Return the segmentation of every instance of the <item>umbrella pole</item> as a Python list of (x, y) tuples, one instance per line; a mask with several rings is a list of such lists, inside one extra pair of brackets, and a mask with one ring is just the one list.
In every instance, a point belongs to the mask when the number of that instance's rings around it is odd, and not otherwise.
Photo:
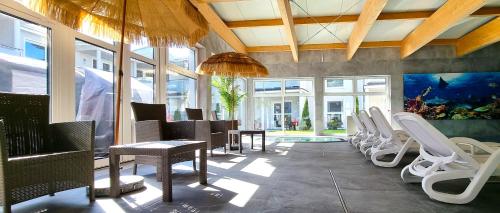
[(114, 142), (114, 146), (119, 144), (119, 138), (120, 122), (121, 112), (122, 90), (123, 68), (123, 63), (124, 53), (123, 55), (124, 44), (125, 30), (126, 22), (127, 0), (123, 0), (123, 7), (122, 22), (121, 31), (120, 50), (119, 67), (118, 86), (118, 90), (117, 94), (118, 98), (115, 111), (116, 111), (115, 118)]

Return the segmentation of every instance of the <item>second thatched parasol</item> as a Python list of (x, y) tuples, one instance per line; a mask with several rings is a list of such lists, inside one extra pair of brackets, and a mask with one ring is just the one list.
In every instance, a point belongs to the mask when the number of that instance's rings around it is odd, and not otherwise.
[[(232, 77), (232, 92), (234, 96), (235, 91), (234, 86), (235, 82), (235, 78), (240, 77), (264, 77), (269, 75), (267, 68), (259, 62), (246, 54), (233, 52), (227, 52), (223, 53), (217, 54), (210, 57), (199, 65), (196, 70), (196, 74), (206, 75)], [(232, 129), (234, 129), (234, 102), (232, 105), (233, 109), (231, 109), (231, 121)]]

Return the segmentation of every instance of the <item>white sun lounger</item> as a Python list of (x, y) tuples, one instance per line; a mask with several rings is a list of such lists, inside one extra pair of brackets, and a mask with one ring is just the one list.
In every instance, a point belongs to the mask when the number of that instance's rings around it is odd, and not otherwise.
[[(400, 161), (409, 148), (413, 146), (418, 145), (405, 131), (401, 130), (394, 130), (389, 123), (382, 113), (379, 108), (374, 106), (369, 109), (372, 119), (380, 134), (379, 139), (380, 143), (372, 146), (367, 154), (371, 154), (371, 159), (374, 164), (378, 166), (385, 167), (393, 167), (399, 164)], [(392, 161), (381, 161), (380, 159), (386, 155), (390, 154), (397, 154)]]
[(354, 147), (358, 147), (360, 142), (368, 137), (367, 132), (367, 131), (365, 127), (361, 121), (358, 116), (354, 111), (352, 114), (352, 117), (355, 124), (356, 128), (357, 131), (355, 135), (351, 137), (349, 141)]
[(367, 132), (367, 137), (359, 143), (359, 148), (362, 153), (366, 156), (368, 151), (374, 144), (378, 144), (379, 142), (378, 140), (379, 132), (372, 120), (369, 116), (367, 112), (365, 110), (361, 110), (359, 114), (359, 117), (362, 122), (366, 128)]
[[(422, 188), (430, 198), (443, 202), (457, 204), (465, 204), (471, 202), (478, 194), (488, 179), (492, 176), (499, 176), (500, 174), (498, 167), (500, 163), (500, 149), (494, 149), (482, 143), (470, 138), (448, 138), (433, 126), (421, 117), (415, 114), (403, 112), (394, 115), (394, 118), (402, 128), (410, 134), (420, 145), (420, 155), (409, 165), (404, 168), (401, 173), (402, 179), (406, 182), (422, 182)], [(451, 194), (434, 190), (433, 185), (438, 182), (456, 179), (463, 179), (468, 177), (471, 181), (463, 192), (459, 194)], [(469, 155), (456, 144), (467, 144), (483, 150), (487, 155)]]

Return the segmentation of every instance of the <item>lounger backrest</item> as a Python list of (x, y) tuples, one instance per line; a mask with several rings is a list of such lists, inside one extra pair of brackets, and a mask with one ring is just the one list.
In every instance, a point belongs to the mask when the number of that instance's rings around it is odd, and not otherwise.
[(392, 136), (393, 132), (393, 130), (391, 126), (386, 119), (379, 108), (375, 106), (374, 106), (369, 109), (371, 116), (372, 114), (372, 119), (380, 133), (381, 137), (385, 138), (389, 138)]
[(371, 134), (378, 135), (379, 133), (373, 121), (365, 110), (361, 110), (359, 114), (359, 116), (362, 122), (366, 128), (369, 133)]
[(442, 157), (451, 156), (454, 151), (457, 154), (461, 160), (466, 161), (472, 164), (473, 166), (478, 167), (479, 165), (478, 163), (454, 143), (428, 122), (420, 116), (416, 114), (412, 113), (404, 112), (400, 112), (393, 116), (397, 123), (413, 138), (421, 145), (426, 152), (435, 156), (440, 156)]
[(361, 121), (358, 116), (354, 111), (352, 114), (353, 119), (357, 129), (362, 132), (366, 132), (366, 128)]

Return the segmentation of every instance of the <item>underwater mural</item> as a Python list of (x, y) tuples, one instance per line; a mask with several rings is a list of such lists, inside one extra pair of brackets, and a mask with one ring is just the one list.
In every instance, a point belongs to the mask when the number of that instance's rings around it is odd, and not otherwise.
[(473, 72), (469, 73), (450, 73), (428, 74), (403, 74), (404, 96), (404, 110), (407, 112), (417, 113), (426, 119), (435, 120), (451, 120), (478, 119), (500, 119), (500, 72)]

